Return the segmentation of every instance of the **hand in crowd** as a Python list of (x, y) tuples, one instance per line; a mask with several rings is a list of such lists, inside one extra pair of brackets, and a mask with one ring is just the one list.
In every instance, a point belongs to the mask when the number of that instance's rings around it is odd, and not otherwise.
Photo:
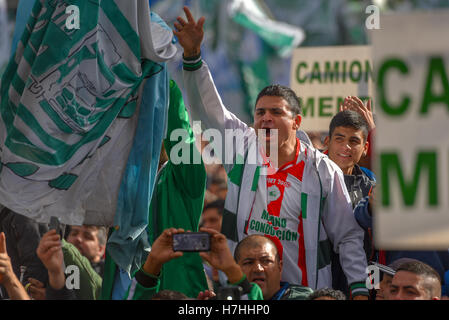
[(195, 20), (193, 16), (188, 7), (184, 7), (184, 11), (187, 18), (187, 22), (181, 17), (177, 17), (178, 22), (175, 22), (174, 27), (175, 25), (176, 30), (173, 30), (174, 35), (178, 38), (180, 45), (184, 48), (184, 57), (191, 57), (196, 56), (200, 54), (201, 44), (204, 35), (203, 26), (205, 21), (204, 17), (199, 18), (197, 22)]
[(10, 257), (8, 255), (6, 247), (6, 240), (5, 235), (2, 231), (0, 234), (0, 282), (5, 288), (11, 300), (29, 300), (30, 298), (26, 292), (24, 288), (20, 282), (17, 278), (13, 270)]
[(143, 267), (143, 270), (147, 273), (158, 276), (163, 265), (163, 264), (171, 260), (182, 256), (184, 252), (177, 252), (173, 251), (173, 235), (177, 233), (184, 233), (183, 229), (170, 228), (165, 230), (154, 242), (151, 248), (151, 250)]
[(14, 274), (10, 258), (7, 253), (6, 248), (6, 242), (5, 235), (2, 231), (2, 233), (0, 233), (0, 284), (2, 284), (10, 282), (14, 276)]
[(222, 270), (226, 275), (231, 283), (235, 283), (239, 281), (243, 276), (243, 272), (240, 267), (235, 261), (231, 252), (228, 245), (226, 237), (224, 235), (213, 229), (205, 228), (201, 228), (200, 231), (206, 232), (211, 235), (211, 248), (209, 252), (201, 252), (200, 256), (205, 260), (213, 267), (217, 269)]
[(208, 300), (215, 297), (216, 295), (213, 291), (207, 290), (203, 291), (198, 294), (197, 300)]
[(30, 295), (33, 300), (44, 300), (46, 299), (45, 290), (45, 285), (41, 282), (38, 280), (33, 278), (29, 278), (28, 280), (29, 284), (28, 291)]
[(370, 132), (375, 129), (375, 125), (371, 104), (371, 99), (368, 100), (366, 106), (361, 99), (355, 96), (347, 96), (343, 102), (340, 106), (340, 111), (348, 110), (352, 110), (357, 112), (363, 116), (368, 125), (369, 130)]
[(56, 290), (62, 289), (64, 287), (65, 283), (64, 264), (62, 248), (60, 237), (56, 232), (56, 230), (51, 230), (44, 234), (41, 240), (37, 249), (37, 254), (39, 258), (42, 262), (48, 271), (49, 277), (49, 283), (52, 288)]

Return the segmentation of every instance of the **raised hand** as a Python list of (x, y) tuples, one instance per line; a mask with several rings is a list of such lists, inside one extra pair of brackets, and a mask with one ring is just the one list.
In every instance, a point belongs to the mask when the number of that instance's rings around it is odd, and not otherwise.
[(213, 267), (217, 269), (221, 270), (227, 275), (228, 279), (232, 284), (239, 281), (243, 275), (239, 265), (235, 261), (231, 252), (228, 245), (226, 237), (222, 234), (213, 229), (205, 228), (201, 228), (200, 231), (208, 232), (211, 236), (211, 250), (208, 252), (201, 252), (200, 256), (205, 260)]
[(213, 291), (205, 290), (203, 293), (203, 291), (198, 294), (197, 299), (198, 300), (208, 300), (215, 297), (216, 295)]
[(65, 284), (64, 264), (62, 248), (60, 237), (56, 232), (56, 230), (52, 229), (43, 235), (41, 240), (37, 249), (37, 254), (40, 259), (48, 271), (49, 277), (49, 283), (52, 288), (56, 290), (62, 289)]
[(161, 269), (163, 264), (171, 260), (179, 257), (183, 255), (183, 252), (177, 252), (173, 251), (173, 235), (177, 233), (182, 233), (185, 231), (182, 229), (169, 228), (165, 230), (154, 242), (151, 248), (151, 250), (143, 267), (143, 270), (148, 273), (154, 275), (158, 275)]
[(188, 7), (183, 8), (188, 21), (186, 21), (181, 17), (177, 16), (177, 21), (174, 25), (177, 30), (173, 30), (174, 35), (178, 38), (180, 44), (184, 50), (184, 57), (189, 58), (200, 54), (201, 47), (201, 43), (203, 39), (204, 34), (203, 27), (205, 20), (204, 16), (200, 18), (196, 22), (193, 16)]
[(369, 99), (366, 105), (365, 105), (361, 99), (355, 96), (347, 96), (343, 102), (340, 106), (340, 111), (347, 110), (352, 110), (358, 112), (365, 120), (367, 122), (369, 131), (371, 131), (375, 128), (375, 124), (371, 106), (371, 99)]
[(22, 285), (19, 280), (14, 273), (12, 266), (10, 257), (8, 255), (6, 248), (6, 242), (5, 235), (2, 231), (0, 234), (0, 283), (5, 287), (8, 294), (11, 300), (29, 300), (30, 298)]
[(40, 259), (46, 268), (50, 272), (58, 272), (63, 269), (63, 255), (61, 242), (60, 237), (56, 232), (56, 230), (51, 230), (44, 234), (41, 240), (37, 249), (37, 254)]
[(30, 295), (33, 300), (44, 300), (46, 299), (45, 292), (45, 287), (43, 283), (38, 280), (33, 278), (29, 278), (28, 280), (29, 282), (29, 286), (28, 290)]
[(0, 283), (11, 281), (11, 280), (14, 276), (13, 270), (10, 258), (7, 253), (6, 246), (6, 242), (5, 235), (2, 231), (2, 233), (0, 233)]

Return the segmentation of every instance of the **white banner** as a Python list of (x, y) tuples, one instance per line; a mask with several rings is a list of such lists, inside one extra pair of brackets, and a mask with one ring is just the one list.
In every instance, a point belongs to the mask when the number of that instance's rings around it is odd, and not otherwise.
[(377, 118), (376, 149), (376, 173), (379, 183), (376, 192), (376, 210), (374, 214), (374, 227), (376, 246), (383, 249), (404, 249), (417, 250), (449, 248), (449, 61), (449, 44), (448, 40), (449, 22), (449, 11), (401, 14), (381, 16), (381, 29), (372, 31), (373, 57), (377, 82), (376, 87)]
[(291, 65), (290, 86), (302, 100), (303, 113), (303, 120), (301, 128), (306, 131), (328, 131), (330, 120), (339, 110), (339, 106), (346, 96), (358, 96), (364, 100), (372, 96), (373, 88), (372, 79), (373, 71), (370, 46), (333, 46), (331, 47), (318, 47), (300, 48), (294, 50)]

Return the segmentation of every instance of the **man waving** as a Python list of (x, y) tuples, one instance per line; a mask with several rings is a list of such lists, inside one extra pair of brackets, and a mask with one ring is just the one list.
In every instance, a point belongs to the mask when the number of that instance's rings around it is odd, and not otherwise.
[(368, 294), (365, 284), (366, 259), (363, 249), (363, 232), (355, 220), (341, 169), (324, 155), (296, 137), (301, 123), (301, 105), (296, 95), (290, 88), (279, 85), (272, 85), (263, 89), (257, 97), (254, 115), (254, 126), (250, 127), (225, 108), (215, 87), (207, 65), (201, 58), (200, 48), (203, 37), (204, 17), (196, 21), (187, 7), (184, 7), (187, 20), (178, 17), (174, 32), (184, 50), (184, 82), (189, 102), (188, 108), (193, 120), (200, 120), (206, 129), (213, 128), (220, 132), (226, 155), (224, 166), (228, 175), (228, 190), (223, 217), (222, 232), (228, 238), (232, 251), (239, 241), (251, 234), (262, 234), (270, 238), (277, 246), (284, 267), (281, 280), (317, 289), (331, 286), (330, 250), (340, 253), (340, 261), (351, 289), (352, 298), (365, 299)]

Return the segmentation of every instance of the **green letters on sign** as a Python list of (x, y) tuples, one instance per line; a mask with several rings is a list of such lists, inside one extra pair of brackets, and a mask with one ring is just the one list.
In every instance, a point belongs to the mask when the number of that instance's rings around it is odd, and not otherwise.
[[(424, 151), (417, 154), (414, 174), (412, 180), (406, 180), (398, 153), (382, 153), (380, 156), (380, 165), (382, 197), (382, 206), (389, 207), (391, 204), (391, 181), (394, 179), (398, 179), (400, 189), (404, 205), (410, 207), (414, 206), (417, 195), (418, 186), (425, 183), (425, 188), (422, 189), (428, 191), (427, 204), (430, 206), (438, 206), (438, 194), (437, 153), (430, 151), (424, 152)], [(427, 181), (420, 179), (425, 169), (427, 173)]]
[(399, 116), (406, 112), (410, 104), (411, 100), (409, 96), (405, 96), (402, 100), (401, 104), (396, 106), (392, 105), (387, 101), (386, 82), (386, 77), (388, 73), (394, 69), (398, 70), (402, 74), (408, 74), (409, 70), (405, 62), (399, 59), (390, 59), (383, 62), (379, 69), (378, 78), (378, 82), (377, 89), (378, 87), (380, 105), (383, 110), (387, 115), (392, 116)]
[[(441, 103), (445, 104), (449, 112), (449, 83), (444, 63), (442, 57), (431, 57), (429, 62), (429, 66), (428, 71), (423, 99), (420, 112), (422, 114), (426, 114), (429, 110), (429, 105)], [(440, 94), (434, 92), (432, 88), (435, 82), (441, 83), (442, 91)]]

